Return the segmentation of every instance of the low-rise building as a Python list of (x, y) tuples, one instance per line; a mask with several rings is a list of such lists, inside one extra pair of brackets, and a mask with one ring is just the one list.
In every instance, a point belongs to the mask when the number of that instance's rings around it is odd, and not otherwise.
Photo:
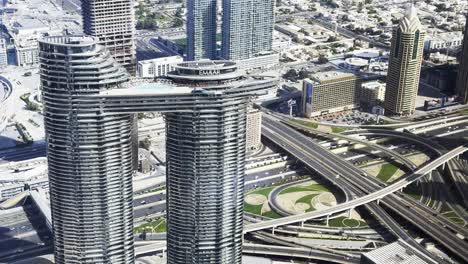
[(385, 92), (386, 84), (382, 82), (378, 81), (372, 81), (370, 82), (366, 82), (361, 84), (360, 99), (360, 104), (365, 105), (369, 107), (372, 107), (380, 104), (384, 102), (385, 98)]
[(2, 37), (0, 35), (0, 68), (6, 67), (8, 65), (7, 56), (7, 49), (6, 40)]
[(154, 59), (139, 61), (137, 67), (137, 73), (138, 77), (143, 78), (153, 78), (157, 77), (166, 76), (168, 72), (169, 72), (175, 69), (172, 65), (183, 61), (183, 58), (180, 56), (171, 56), (167, 57), (163, 57)]
[(261, 113), (258, 109), (250, 108), (247, 114), (246, 129), (246, 150), (248, 151), (258, 149), (261, 145), (261, 131), (262, 115)]
[(449, 49), (453, 48), (457, 48), (461, 46), (463, 43), (463, 33), (459, 31), (455, 31), (457, 32), (447, 32), (430, 35), (427, 36), (424, 42), (424, 50), (427, 51), (443, 49), (449, 48)]
[(429, 263), (424, 260), (423, 255), (419, 250), (413, 247), (407, 243), (400, 239), (393, 243), (384, 246), (366, 253), (362, 254), (361, 261), (362, 264), (400, 264), (404, 263), (419, 264), (424, 264)]
[(354, 109), (359, 107), (359, 102), (358, 97), (359, 93), (360, 81), (355, 74), (339, 71), (330, 71), (326, 72), (322, 72), (312, 75), (310, 78), (303, 80), (302, 112), (305, 117), (312, 117)]
[(267, 53), (261, 53), (251, 58), (246, 59), (237, 61), (241, 69), (246, 70), (262, 69), (266, 69), (271, 68), (279, 64), (279, 54), (275, 52), (269, 52)]

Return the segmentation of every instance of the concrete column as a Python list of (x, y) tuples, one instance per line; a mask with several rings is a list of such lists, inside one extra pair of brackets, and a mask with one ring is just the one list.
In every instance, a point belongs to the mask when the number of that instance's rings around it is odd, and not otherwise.
[(330, 215), (327, 215), (326, 220), (326, 226), (329, 226), (329, 219)]

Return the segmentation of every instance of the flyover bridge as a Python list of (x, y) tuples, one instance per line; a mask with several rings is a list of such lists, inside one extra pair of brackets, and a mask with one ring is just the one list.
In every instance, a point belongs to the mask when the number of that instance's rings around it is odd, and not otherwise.
[[(268, 116), (265, 117), (264, 124), (265, 128), (263, 132), (265, 135), (305, 164), (313, 169), (327, 170), (334, 171), (333, 178), (328, 175), (323, 176), (336, 185), (342, 186), (353, 189), (354, 197), (362, 197), (373, 193), (386, 186), (382, 183), (376, 182), (376, 179), (368, 176), (365, 172), (325, 149), (297, 131), (283, 123)], [(439, 242), (461, 259), (468, 261), (468, 249), (463, 245), (465, 241), (454, 234), (458, 233), (467, 238), (466, 231), (459, 231), (459, 226), (455, 227), (446, 222), (450, 220), (438, 215), (433, 216), (425, 206), (418, 206), (403, 199), (405, 196), (400, 197), (400, 192), (397, 196), (390, 191), (388, 194), (376, 195), (384, 198), (378, 199), (368, 199), (382, 203), (435, 240)], [(427, 251), (402, 229), (400, 224), (398, 223), (383, 210), (374, 214), (383, 224), (387, 226), (392, 233), (422, 250)], [(381, 208), (374, 202), (364, 203), (363, 204), (372, 212)], [(401, 136), (405, 136), (399, 132), (393, 131)], [(294, 222), (303, 222), (300, 218)], [(404, 187), (410, 183), (401, 185)], [(426, 255), (432, 255), (426, 252)]]
[(377, 201), (388, 195), (398, 191), (424, 176), (455, 157), (467, 151), (468, 147), (467, 145), (463, 145), (448, 152), (414, 172), (410, 175), (382, 189), (375, 192), (332, 207), (324, 210), (295, 215), (248, 225), (244, 228), (244, 233), (279, 227), (279, 226), (297, 223), (302, 223), (308, 220), (329, 216), (333, 214), (343, 212), (371, 202), (373, 201)]
[(412, 171), (413, 171), (418, 167), (414, 163), (409, 160), (402, 155), (390, 149), (377, 144), (372, 143), (368, 141), (359, 139), (358, 138), (343, 134), (329, 132), (325, 132), (293, 122), (287, 121), (283, 121), (288, 124), (288, 125), (307, 132), (311, 132), (318, 135), (329, 138), (337, 138), (342, 139), (347, 141), (364, 145), (375, 149), (381, 152), (386, 154), (390, 157), (395, 157), (399, 161), (406, 167)]

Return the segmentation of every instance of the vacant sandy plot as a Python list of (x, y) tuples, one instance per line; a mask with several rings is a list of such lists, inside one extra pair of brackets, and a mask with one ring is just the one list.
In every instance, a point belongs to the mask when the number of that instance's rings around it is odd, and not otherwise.
[(295, 206), (295, 212), (298, 213), (305, 213), (310, 207), (311, 206), (305, 203), (296, 203)]
[(276, 200), (278, 204), (282, 209), (287, 211), (293, 214), (298, 214), (302, 212), (300, 211), (296, 211), (296, 201), (303, 197), (312, 194), (320, 193), (319, 192), (313, 191), (303, 191), (301, 192), (295, 192), (283, 194), (277, 196)]
[(369, 174), (369, 175), (376, 176), (378, 175), (381, 169), (382, 165), (383, 164), (378, 164), (371, 166), (367, 166), (363, 168), (362, 168), (365, 172)]
[(267, 201), (267, 197), (261, 194), (250, 194), (245, 197), (245, 202), (252, 205), (260, 205), (266, 202)]
[(426, 154), (422, 153), (419, 154), (415, 155), (414, 155), (407, 157), (410, 161), (412, 161), (415, 165), (420, 166), (425, 163), (430, 159)]
[(332, 206), (335, 206), (337, 203), (335, 196), (332, 193), (324, 192), (313, 198), (311, 202), (312, 207), (316, 209), (317, 210), (321, 210), (326, 209)]

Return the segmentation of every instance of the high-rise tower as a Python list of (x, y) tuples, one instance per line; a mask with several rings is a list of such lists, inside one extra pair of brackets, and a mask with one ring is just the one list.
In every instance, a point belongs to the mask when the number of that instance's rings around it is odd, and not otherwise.
[(390, 61), (387, 79), (387, 84), (385, 98), (385, 109), (388, 114), (399, 115), (410, 115), (414, 113), (416, 98), (419, 86), (421, 66), (423, 55), (425, 32), (418, 18), (416, 8), (412, 5), (393, 32), (392, 42), (390, 56)]
[(468, 103), (468, 17), (467, 15), (467, 20), (465, 28), (464, 38), (462, 52), (459, 69), (458, 75), (457, 86), (457, 92), (461, 102), (464, 104)]
[(168, 264), (241, 264), (246, 134), (246, 116), (249, 97), (261, 94), (277, 85), (277, 80), (269, 77), (249, 77), (240, 72), (236, 63), (225, 61), (184, 62), (176, 65), (174, 72), (169, 73), (166, 80), (150, 82), (138, 80), (129, 80), (124, 69), (114, 62), (107, 51), (100, 47), (95, 37), (73, 37), (47, 38), (40, 41), (41, 74), (47, 139), (51, 205), (54, 236), (55, 262), (59, 264), (66, 263), (133, 263), (132, 196), (132, 115), (142, 112), (161, 112), (166, 115), (167, 147), (167, 230)]
[(133, 208), (131, 135), (132, 115), (124, 114), (106, 115), (100, 110), (82, 107), (91, 97), (97, 105), (99, 92), (120, 85), (128, 80), (128, 75), (125, 69), (115, 62), (107, 50), (98, 44), (97, 37), (51, 37), (39, 41), (40, 53), (41, 85), (43, 94), (45, 127), (48, 150), (47, 154), (54, 241), (55, 264), (72, 263), (134, 263), (133, 232)]
[(135, 31), (135, 27), (134, 0), (82, 0), (83, 30), (85, 34), (98, 37), (100, 44), (110, 51), (110, 52), (117, 62), (124, 66), (131, 75), (135, 75), (136, 68)]
[(235, 60), (242, 60), (251, 58), (261, 52), (271, 51), (272, 47), (272, 39), (274, 20), (274, 1), (270, 0), (223, 0), (222, 44), (221, 55), (224, 59)]
[(216, 59), (216, 43), (217, 21), (217, 0), (187, 0), (187, 23), (186, 27), (187, 33), (187, 60)]

